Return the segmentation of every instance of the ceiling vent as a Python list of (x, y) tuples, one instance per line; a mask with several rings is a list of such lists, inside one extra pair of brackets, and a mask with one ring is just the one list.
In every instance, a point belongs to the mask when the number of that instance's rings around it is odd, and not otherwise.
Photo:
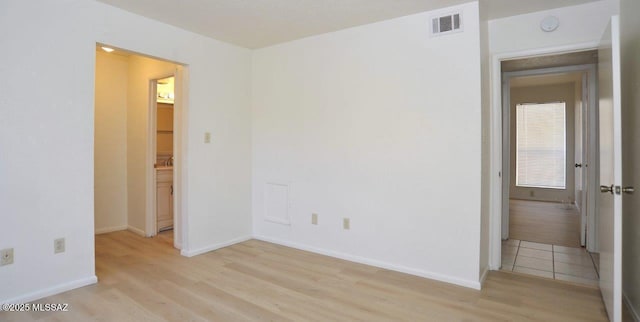
[(461, 13), (454, 13), (452, 14), (446, 15), (432, 18), (431, 22), (431, 35), (441, 35), (459, 32), (463, 30), (462, 17)]

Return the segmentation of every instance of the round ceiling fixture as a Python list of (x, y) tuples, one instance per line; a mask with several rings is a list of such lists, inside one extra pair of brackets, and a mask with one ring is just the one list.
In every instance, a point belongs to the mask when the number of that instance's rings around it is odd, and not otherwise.
[(550, 32), (554, 31), (558, 28), (559, 24), (559, 20), (557, 17), (553, 16), (547, 16), (541, 21), (540, 26), (541, 29), (546, 32)]

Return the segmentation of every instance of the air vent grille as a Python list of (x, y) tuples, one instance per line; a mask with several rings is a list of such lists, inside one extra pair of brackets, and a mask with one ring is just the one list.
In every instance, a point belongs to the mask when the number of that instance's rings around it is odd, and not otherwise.
[(455, 13), (453, 14), (437, 17), (432, 18), (432, 26), (431, 30), (433, 35), (438, 35), (445, 34), (462, 31), (462, 21), (460, 13)]

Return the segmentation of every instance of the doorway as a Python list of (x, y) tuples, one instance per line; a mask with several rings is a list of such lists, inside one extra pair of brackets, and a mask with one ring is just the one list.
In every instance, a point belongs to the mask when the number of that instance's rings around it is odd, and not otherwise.
[(174, 213), (173, 209), (174, 199), (174, 178), (173, 174), (174, 170), (173, 166), (175, 161), (173, 144), (174, 138), (174, 111), (175, 95), (174, 86), (176, 77), (172, 75), (167, 77), (152, 80), (150, 84), (150, 93), (155, 94), (153, 99), (150, 99), (150, 137), (155, 136), (155, 150), (151, 153), (157, 157), (154, 164), (155, 172), (155, 182), (150, 183), (152, 187), (156, 187), (155, 200), (155, 210), (150, 213), (155, 216), (151, 220), (155, 225), (153, 231), (156, 234), (160, 234), (166, 238), (173, 236), (174, 222)]
[(598, 286), (598, 257), (581, 247), (594, 243), (595, 231), (589, 221), (594, 219), (594, 199), (591, 195), (595, 187), (596, 151), (596, 107), (595, 103), (597, 50), (501, 61), (502, 89), (502, 184), (501, 203), (502, 223), (501, 268), (505, 270), (563, 280), (593, 286)]
[(509, 122), (509, 146), (505, 148), (509, 158), (508, 188), (509, 200), (509, 226), (508, 233), (510, 238), (570, 247), (580, 247), (580, 207), (577, 202), (581, 199), (577, 194), (582, 190), (576, 180), (581, 174), (581, 168), (576, 167), (576, 150), (583, 151), (580, 147), (582, 128), (576, 121), (582, 113), (581, 93), (582, 71), (526, 76), (512, 76), (513, 72), (504, 75), (509, 81), (509, 94), (505, 99), (510, 100), (506, 116)]
[[(586, 226), (586, 249), (599, 251), (599, 288), (610, 319), (617, 321), (621, 320), (622, 296), (622, 198), (623, 194), (632, 192), (632, 187), (623, 187), (622, 156), (622, 132), (621, 75), (620, 22), (618, 16), (613, 16), (600, 41), (545, 49), (528, 50), (516, 53), (493, 54), (491, 63), (492, 103), (489, 122), (491, 133), (490, 146), (491, 150), (489, 183), (491, 187), (490, 194), (490, 269), (495, 270), (501, 269), (503, 256), (502, 246), (510, 241), (502, 241), (509, 219), (503, 215), (503, 158), (502, 81), (502, 62), (529, 57), (545, 57), (559, 53), (568, 53), (581, 52), (598, 49), (597, 78), (597, 93), (590, 91), (589, 100), (596, 108), (589, 113), (589, 117), (595, 113), (595, 117), (590, 119), (590, 125), (598, 124), (589, 128), (588, 139), (595, 138), (588, 146), (593, 148), (589, 151), (587, 190), (588, 204)], [(594, 171), (598, 176), (592, 178)]]
[[(125, 230), (146, 237), (155, 237), (160, 230), (170, 230), (156, 239), (166, 242), (170, 239), (172, 247), (180, 249), (183, 244), (182, 205), (181, 200), (183, 165), (182, 121), (184, 117), (183, 90), (183, 74), (186, 70), (182, 65), (99, 44), (96, 46), (95, 93), (95, 140), (94, 144), (95, 162), (95, 235)], [(162, 206), (160, 216), (156, 213), (158, 205)], [(164, 198), (165, 189), (169, 198)]]

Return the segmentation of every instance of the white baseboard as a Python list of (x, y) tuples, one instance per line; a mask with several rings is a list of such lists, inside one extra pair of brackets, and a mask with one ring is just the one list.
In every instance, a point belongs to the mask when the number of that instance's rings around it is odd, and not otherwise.
[(480, 277), (480, 286), (484, 285), (484, 283), (490, 270), (490, 267), (485, 267), (482, 272), (481, 276)]
[(640, 316), (630, 301), (625, 292), (623, 292), (623, 301), (624, 303), (627, 307), (633, 318), (635, 322), (640, 322)]
[(478, 290), (482, 289), (480, 281), (466, 280), (450, 276), (418, 269), (406, 267), (389, 263), (354, 255), (328, 250), (301, 244), (295, 243), (258, 235), (254, 235), (254, 239), (260, 240), (289, 247), (324, 255), (358, 263), (390, 270), (408, 274), (449, 283)]
[(200, 248), (193, 250), (181, 249), (181, 255), (187, 257), (191, 257), (215, 250), (233, 245), (239, 243), (252, 239), (252, 236), (245, 236), (237, 238), (221, 243), (219, 243)]
[(140, 236), (145, 237), (146, 237), (146, 235), (144, 231), (135, 227), (129, 225), (126, 229)]
[(26, 303), (57, 294), (85, 286), (97, 283), (98, 279), (95, 275), (90, 277), (89, 277), (72, 281), (41, 290), (36, 291), (13, 298), (0, 300), (0, 303), (5, 304), (9, 304)]
[(127, 230), (127, 225), (123, 225), (121, 226), (107, 227), (103, 228), (95, 229), (95, 233), (96, 235), (101, 234), (108, 233), (112, 232), (117, 231)]

